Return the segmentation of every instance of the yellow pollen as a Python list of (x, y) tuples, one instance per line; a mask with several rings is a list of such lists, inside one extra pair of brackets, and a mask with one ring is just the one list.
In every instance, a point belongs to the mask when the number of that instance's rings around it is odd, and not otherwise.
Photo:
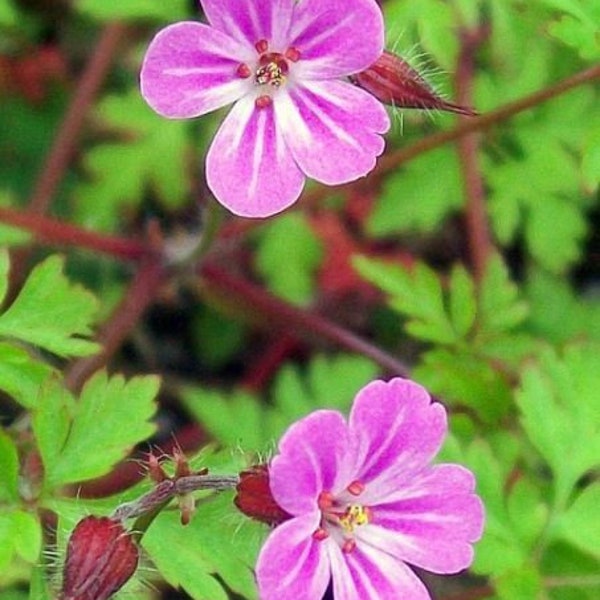
[(270, 62), (265, 65), (257, 69), (255, 79), (257, 84), (262, 85), (269, 84), (278, 88), (284, 83), (286, 78), (283, 69), (275, 62)]
[(343, 514), (339, 518), (339, 522), (343, 529), (348, 533), (352, 533), (357, 526), (361, 526), (369, 523), (370, 519), (370, 512), (368, 508), (358, 504), (354, 504), (348, 506)]

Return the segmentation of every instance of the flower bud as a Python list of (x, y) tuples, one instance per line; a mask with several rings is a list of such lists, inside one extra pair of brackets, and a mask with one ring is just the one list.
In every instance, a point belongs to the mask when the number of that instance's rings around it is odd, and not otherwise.
[(373, 95), (383, 103), (402, 108), (433, 109), (447, 111), (474, 117), (477, 113), (471, 108), (448, 102), (435, 92), (422, 76), (403, 59), (399, 56), (385, 50), (378, 60), (367, 69), (350, 77), (351, 81)]
[(290, 518), (290, 515), (279, 506), (275, 501), (270, 490), (268, 465), (255, 465), (250, 469), (240, 473), (240, 480), (236, 488), (237, 492), (234, 502), (237, 508), (247, 516), (272, 526), (278, 525), (284, 521)]
[(59, 600), (107, 600), (114, 594), (131, 578), (137, 567), (139, 555), (138, 548), (129, 533), (123, 526), (121, 522), (107, 517), (88, 516), (79, 521), (72, 533), (68, 543), (67, 554), (63, 572), (62, 589)]

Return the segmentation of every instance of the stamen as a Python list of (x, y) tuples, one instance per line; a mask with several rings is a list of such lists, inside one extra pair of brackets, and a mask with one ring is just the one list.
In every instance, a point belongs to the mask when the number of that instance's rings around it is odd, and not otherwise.
[(267, 95), (261, 95), (263, 96), (258, 96), (255, 101), (255, 106), (259, 109), (263, 109), (268, 107), (272, 104), (272, 100), (271, 96)]
[(357, 480), (354, 481), (348, 485), (347, 490), (349, 493), (355, 496), (358, 496), (363, 493), (365, 489), (365, 485), (361, 482)]
[(348, 554), (349, 554), (355, 550), (357, 544), (356, 543), (355, 539), (351, 538), (345, 540), (341, 548), (343, 553)]
[(323, 528), (319, 527), (313, 534), (312, 537), (317, 541), (322, 541), (328, 538), (329, 534), (327, 530)]
[(281, 66), (274, 62), (269, 62), (256, 71), (255, 79), (257, 84), (262, 85), (269, 84), (275, 87), (279, 87), (284, 83), (285, 79), (284, 71)]
[(237, 76), (244, 79), (248, 78), (252, 75), (252, 71), (249, 66), (244, 63), (242, 63), (237, 67), (236, 72)]
[(295, 47), (291, 47), (286, 50), (286, 51), (284, 55), (285, 57), (286, 58), (293, 62), (297, 62), (300, 59), (301, 55), (300, 51), (296, 48)]
[(352, 533), (357, 526), (361, 526), (369, 523), (371, 515), (369, 508), (361, 505), (349, 505), (343, 514), (339, 518), (339, 522), (342, 528), (348, 533)]
[(334, 497), (332, 493), (327, 491), (324, 491), (319, 494), (318, 501), (318, 505), (319, 509), (323, 512), (327, 511), (333, 507), (334, 503)]
[(261, 54), (267, 51), (268, 49), (268, 41), (264, 39), (262, 39), (257, 42), (256, 41), (255, 47), (258, 53)]

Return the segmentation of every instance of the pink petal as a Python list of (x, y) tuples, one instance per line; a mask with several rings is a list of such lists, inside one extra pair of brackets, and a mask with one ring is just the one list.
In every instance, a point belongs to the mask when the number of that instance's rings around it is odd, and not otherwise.
[(252, 81), (236, 76), (236, 69), (243, 60), (252, 56), (247, 49), (228, 36), (203, 24), (195, 22), (180, 22), (164, 28), (154, 37), (147, 50), (141, 70), (141, 93), (150, 106), (161, 115), (171, 118), (186, 118), (198, 116), (232, 103), (252, 89)]
[(411, 488), (404, 491), (403, 498), (381, 505), (372, 506), (373, 522), (356, 531), (360, 547), (366, 544), (392, 555), (398, 559), (436, 573), (455, 573), (468, 567), (474, 558), (471, 544), (481, 537), (484, 519), (483, 506), (479, 497), (474, 494), (474, 479), (470, 471), (458, 465), (437, 465), (426, 471), (412, 483)]
[(382, 13), (374, 0), (305, 0), (296, 5), (289, 37), (290, 44), (300, 52), (301, 59), (297, 64), (297, 76), (301, 79), (329, 79), (349, 75), (365, 69), (375, 62), (384, 50), (384, 27)]
[(308, 176), (328, 185), (334, 185), (349, 182), (367, 174), (376, 165), (376, 158), (383, 151), (384, 141), (379, 134), (388, 130), (389, 120), (385, 109), (373, 96), (347, 83), (339, 81), (305, 82), (290, 88), (289, 93), (279, 93), (275, 101), (275, 109), (285, 140), (301, 170)]
[(320, 516), (317, 512), (313, 514), (295, 518), (280, 525), (272, 532), (261, 550), (256, 567), (256, 574), (261, 600), (314, 600), (322, 598), (330, 579), (330, 574), (325, 545), (333, 542), (313, 540), (312, 535), (318, 526)]
[(209, 149), (206, 160), (206, 174), (208, 185), (218, 200), (235, 214), (248, 217), (266, 217), (280, 212), (296, 201), (303, 189), (304, 177), (296, 165), (281, 136), (279, 125), (275, 120), (272, 107), (256, 109), (253, 97), (247, 96), (236, 103), (220, 127)]
[(329, 546), (335, 600), (430, 600), (430, 595), (423, 584), (409, 567), (386, 553), (371, 547), (359, 548), (348, 554), (343, 554), (339, 547), (333, 548)]
[(361, 499), (365, 503), (381, 502), (388, 496), (410, 484), (414, 475), (423, 469), (439, 450), (447, 429), (445, 408), (439, 403), (433, 403), (425, 389), (414, 382), (396, 377), (388, 382), (374, 381), (362, 389), (355, 398), (349, 421), (350, 432), (356, 449), (356, 467), (357, 477), (368, 486)]
[(319, 494), (324, 491), (332, 492), (338, 488), (340, 479), (344, 479), (344, 484), (349, 484), (347, 470), (344, 465), (348, 455), (348, 437), (347, 426), (342, 415), (336, 411), (320, 410), (312, 413), (291, 426), (279, 442), (279, 453), (273, 460), (270, 466), (270, 483), (273, 496), (278, 504), (291, 515), (298, 515), (315, 510)]
[(205, 14), (212, 26), (238, 40), (243, 41), (252, 47), (260, 40), (268, 40), (270, 48), (274, 51), (283, 52), (286, 48), (288, 33), (294, 7), (294, 0), (224, 0), (200, 0)]

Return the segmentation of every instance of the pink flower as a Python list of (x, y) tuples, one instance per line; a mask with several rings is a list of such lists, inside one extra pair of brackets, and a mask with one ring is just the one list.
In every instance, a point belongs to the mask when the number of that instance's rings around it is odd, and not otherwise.
[(473, 558), (472, 543), (480, 538), (484, 520), (482, 503), (474, 491), (475, 483), (472, 473), (457, 464), (429, 464), (440, 447), (447, 429), (445, 409), (439, 403), (432, 403), (426, 391), (417, 384), (399, 378), (389, 382), (375, 381), (363, 388), (356, 397), (348, 422), (337, 411), (323, 410), (315, 412), (291, 426), (279, 443), (279, 450), (270, 467), (270, 485), (275, 502), (293, 517), (273, 529), (260, 554), (256, 568), (261, 600), (320, 600), (332, 579), (334, 596), (338, 600), (420, 600), (430, 598), (428, 591), (406, 563), (437, 573), (455, 573), (469, 566)]
[(234, 213), (249, 217), (265, 217), (281, 211), (297, 200), (307, 176), (329, 185), (345, 183), (367, 174), (373, 168), (385, 145), (381, 135), (389, 129), (389, 120), (383, 105), (369, 94), (343, 79), (363, 70), (377, 60), (383, 49), (384, 30), (381, 11), (374, 0), (199, 0), (210, 25), (194, 22), (180, 22), (167, 27), (158, 33), (148, 48), (141, 70), (141, 94), (155, 111), (168, 118), (196, 117), (232, 103), (233, 107), (218, 130), (206, 157), (206, 175), (209, 187), (220, 202)]

